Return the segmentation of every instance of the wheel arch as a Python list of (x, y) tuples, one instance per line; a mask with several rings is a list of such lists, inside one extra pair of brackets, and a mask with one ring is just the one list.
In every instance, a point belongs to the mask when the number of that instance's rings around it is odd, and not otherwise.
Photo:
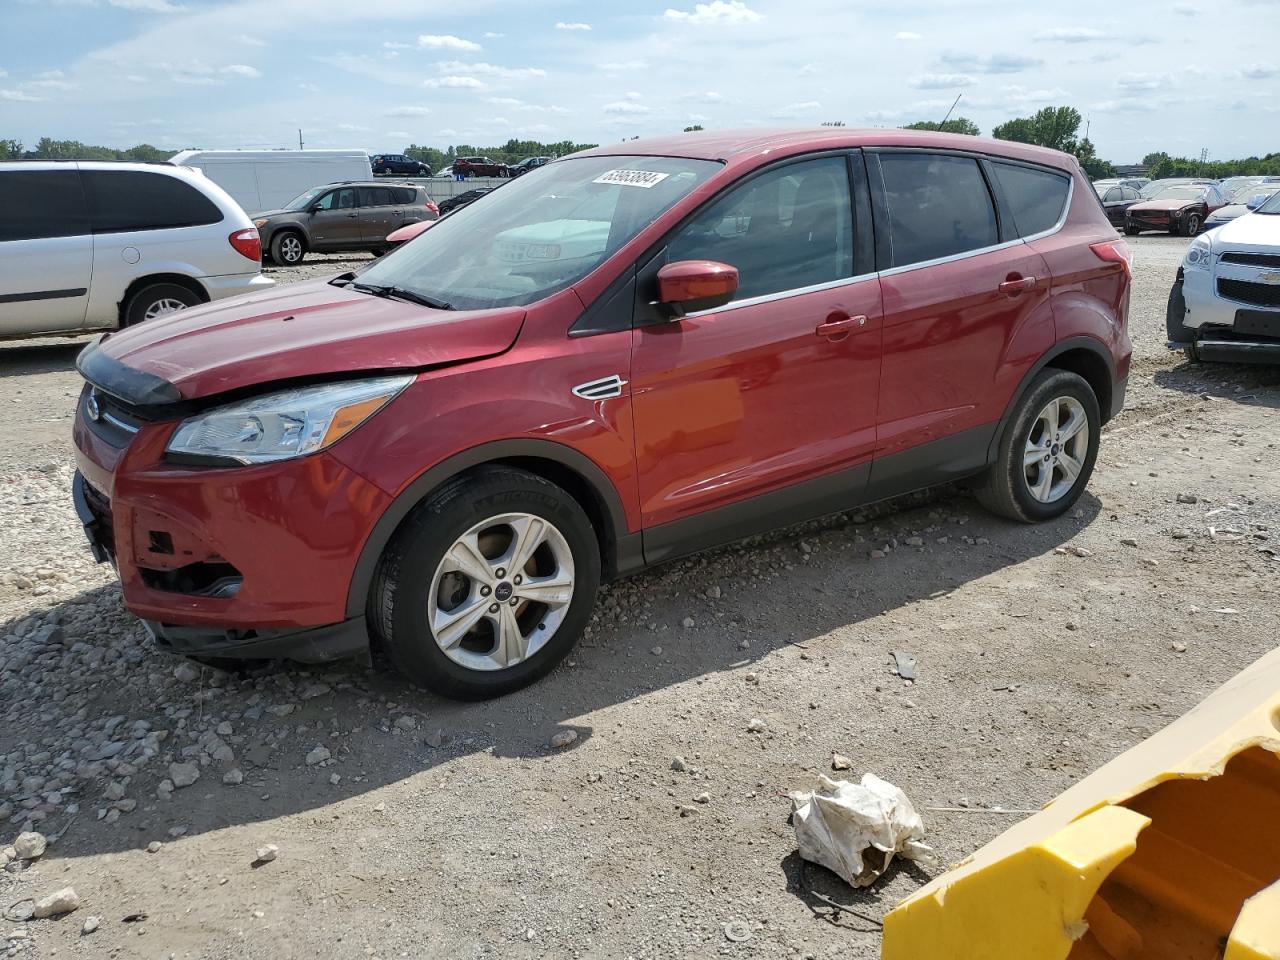
[(211, 299), (207, 291), (199, 281), (187, 275), (176, 273), (163, 272), (139, 277), (130, 282), (117, 304), (118, 324), (122, 329), (125, 325), (127, 308), (134, 295), (148, 286), (164, 283), (171, 283), (187, 289), (197, 296), (201, 303), (208, 303)]
[(599, 537), (602, 579), (607, 580), (643, 566), (639, 534), (629, 532), (621, 497), (603, 469), (582, 453), (556, 442), (534, 439), (496, 441), (459, 453), (424, 472), (397, 496), (374, 526), (361, 549), (352, 575), (347, 602), (347, 616), (363, 615), (376, 571), (385, 549), (410, 513), (437, 489), (462, 474), (488, 466), (503, 466), (521, 469), (545, 478), (566, 490), (585, 511)]
[(1058, 343), (1039, 358), (1024, 375), (1009, 401), (990, 442), (987, 458), (988, 463), (994, 462), (1000, 442), (1035, 377), (1043, 370), (1050, 367), (1073, 372), (1085, 379), (1097, 398), (1103, 424), (1110, 419), (1115, 391), (1117, 387), (1114, 362), (1105, 344), (1093, 337), (1081, 335), (1068, 338)]

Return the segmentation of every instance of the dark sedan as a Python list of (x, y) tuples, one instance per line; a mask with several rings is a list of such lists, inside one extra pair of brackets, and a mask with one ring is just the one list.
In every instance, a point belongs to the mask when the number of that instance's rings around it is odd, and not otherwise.
[(1209, 215), (1229, 202), (1217, 184), (1175, 184), (1166, 187), (1150, 198), (1129, 207), (1125, 215), (1124, 233), (1131, 236), (1147, 231), (1161, 231), (1176, 235), (1193, 236), (1199, 232)]
[(1101, 182), (1093, 184), (1110, 222), (1116, 227), (1120, 228), (1125, 226), (1127, 210), (1139, 201), (1140, 197), (1137, 189), (1130, 186), (1112, 185), (1105, 185)]
[(521, 160), (515, 164), (510, 169), (510, 176), (517, 177), (550, 162), (554, 158), (543, 156), (536, 157), (529, 157)]
[(443, 200), (439, 204), (439, 211), (441, 216), (446, 215), (471, 203), (497, 188), (485, 187), (472, 189), (453, 197)]

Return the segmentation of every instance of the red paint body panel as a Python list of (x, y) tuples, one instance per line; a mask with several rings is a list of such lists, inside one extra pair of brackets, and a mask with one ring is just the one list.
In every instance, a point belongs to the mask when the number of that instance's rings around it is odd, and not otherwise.
[[(636, 329), (632, 383), (642, 518), (645, 526), (665, 523), (869, 459), (874, 449), (882, 316), (878, 280), (873, 278), (853, 284), (749, 306), (727, 308), (669, 324)], [(815, 329), (833, 316), (866, 316), (858, 332), (833, 339), (819, 336)]]
[[(162, 453), (177, 421), (145, 425), (124, 451), (108, 445), (78, 417), (74, 431), (79, 470), (109, 501), (126, 604), (138, 615), (165, 623), (240, 628), (319, 626), (343, 621), (363, 550), (380, 548), (378, 522), (430, 470), (492, 442), (534, 440), (575, 452), (606, 476), (627, 534), (682, 520), (1000, 420), (1026, 374), (1065, 338), (1081, 336), (1104, 346), (1118, 380), (1129, 372), (1128, 279), (1123, 264), (1101, 260), (1087, 245), (1116, 237), (1072, 157), (1038, 148), (928, 132), (826, 130), (696, 133), (598, 148), (596, 155), (661, 154), (719, 160), (724, 168), (647, 226), (574, 286), (527, 307), (467, 312), (439, 311), (311, 281), (212, 305), (109, 335), (101, 349), (123, 364), (170, 380), (189, 401), (288, 381), (412, 369), (416, 380), (378, 413), (323, 453), (271, 465), (208, 470), (168, 463)], [(975, 149), (1059, 168), (1073, 177), (1076, 189), (1065, 227), (1055, 235), (945, 262), (712, 309), (677, 321), (578, 337), (571, 326), (691, 212), (751, 171), (780, 158), (865, 145)], [(139, 573), (222, 559), (245, 574), (239, 594), (220, 600), (152, 589)], [(622, 383), (619, 395), (596, 401), (577, 397), (572, 388), (613, 377)], [(175, 551), (156, 555), (151, 532), (169, 533)]]

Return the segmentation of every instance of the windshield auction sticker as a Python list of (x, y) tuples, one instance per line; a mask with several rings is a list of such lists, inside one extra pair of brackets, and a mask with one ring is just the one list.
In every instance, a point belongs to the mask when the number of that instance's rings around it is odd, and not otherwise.
[(650, 188), (668, 177), (667, 173), (637, 170), (617, 169), (608, 171), (595, 179), (593, 183), (606, 184), (613, 184), (645, 188)]

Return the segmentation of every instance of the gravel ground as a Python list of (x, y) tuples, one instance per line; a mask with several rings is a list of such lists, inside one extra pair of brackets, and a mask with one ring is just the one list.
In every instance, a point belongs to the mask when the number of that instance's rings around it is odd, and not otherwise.
[[(1186, 240), (1138, 238), (1134, 298), (1135, 366), (1127, 411), (1108, 427), (1091, 487), (1071, 517), (1033, 528), (996, 521), (954, 490), (788, 530), (755, 542), (660, 568), (607, 588), (583, 645), (546, 681), (494, 703), (450, 704), (408, 687), (381, 667), (268, 665), (230, 674), (152, 652), (107, 570), (90, 562), (68, 498), (74, 343), (0, 346), (0, 728), (0, 849), (28, 827), (52, 838), (42, 859), (12, 862), (0, 874), (5, 956), (238, 958), (313, 957), (876, 957), (878, 918), (937, 870), (901, 865), (860, 893), (796, 859), (785, 791), (811, 787), (836, 752), (902, 787), (919, 807), (942, 864), (960, 859), (1013, 822), (990, 808), (1032, 809), (1180, 714), (1275, 643), (1280, 415), (1280, 372), (1262, 368), (1189, 366), (1163, 348), (1163, 301)], [(19, 922), (35, 901), (70, 885), (80, 906), (64, 918)], [(911, 685), (889, 671), (889, 650), (915, 654), (920, 677)], [(275, 276), (322, 275), (362, 258), (327, 258)], [(568, 750), (549, 746), (563, 730), (578, 734)], [(742, 943), (724, 934), (735, 921), (751, 932)], [(272, 861), (253, 864), (267, 844), (279, 848)], [(832, 915), (828, 899), (857, 912)]]

